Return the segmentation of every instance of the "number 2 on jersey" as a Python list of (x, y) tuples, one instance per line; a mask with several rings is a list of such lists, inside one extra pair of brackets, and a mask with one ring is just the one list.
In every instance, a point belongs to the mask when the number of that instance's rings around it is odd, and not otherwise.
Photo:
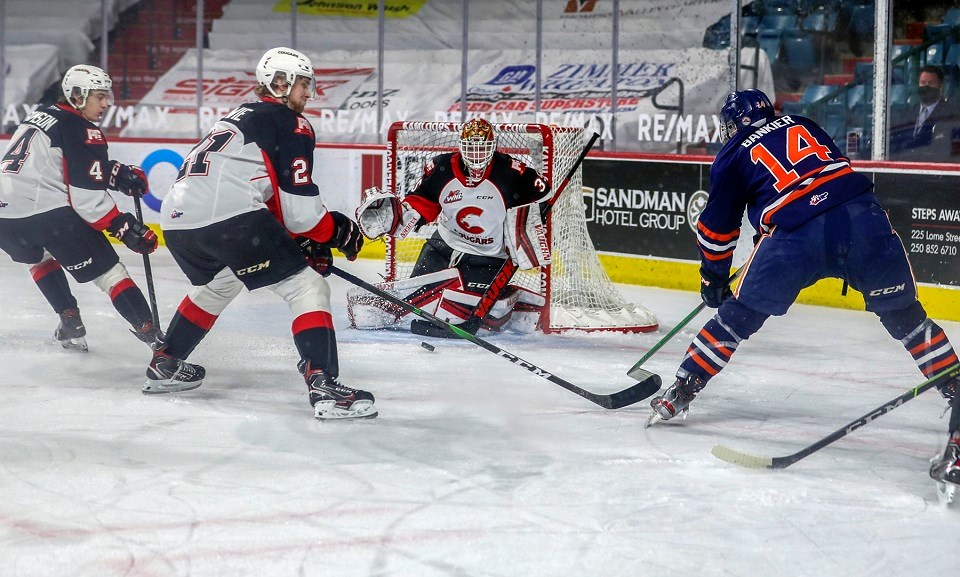
[(807, 128), (801, 125), (795, 125), (787, 128), (786, 133), (786, 159), (791, 164), (790, 168), (785, 167), (776, 156), (762, 144), (758, 144), (751, 149), (751, 160), (764, 166), (776, 180), (773, 187), (780, 193), (801, 178), (793, 168), (808, 156), (815, 155), (819, 159), (826, 162), (833, 160), (828, 147), (820, 143), (810, 132)]

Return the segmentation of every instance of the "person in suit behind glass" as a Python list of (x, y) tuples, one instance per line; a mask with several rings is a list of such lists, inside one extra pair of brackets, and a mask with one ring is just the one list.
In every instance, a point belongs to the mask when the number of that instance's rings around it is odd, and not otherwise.
[(890, 147), (892, 160), (899, 160), (929, 162), (960, 162), (960, 110), (954, 101), (944, 100), (944, 72), (940, 67), (929, 65), (921, 68), (918, 83), (919, 105), (910, 108), (909, 113), (895, 123), (891, 131)]

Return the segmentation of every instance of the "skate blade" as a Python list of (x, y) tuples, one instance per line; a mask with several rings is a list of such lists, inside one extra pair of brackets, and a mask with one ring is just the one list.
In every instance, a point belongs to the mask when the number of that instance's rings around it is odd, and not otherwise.
[(85, 337), (77, 337), (79, 338), (68, 339), (60, 341), (61, 346), (65, 349), (70, 350), (74, 350), (80, 352), (88, 352), (88, 346)]
[(378, 417), (378, 412), (374, 404), (369, 401), (360, 401), (354, 402), (350, 409), (344, 409), (336, 406), (335, 401), (332, 400), (328, 401), (320, 401), (315, 404), (315, 419), (322, 421), (334, 420), (367, 419)]
[(147, 395), (162, 394), (187, 391), (195, 389), (202, 385), (202, 380), (188, 383), (172, 384), (161, 381), (156, 381), (148, 380), (144, 385), (142, 389), (142, 393)]
[(953, 503), (957, 486), (955, 484), (937, 481), (937, 492), (938, 500), (942, 505), (947, 506), (951, 505)]
[(662, 416), (655, 411), (646, 419), (644, 426), (645, 429), (650, 427), (656, 423), (664, 420)]

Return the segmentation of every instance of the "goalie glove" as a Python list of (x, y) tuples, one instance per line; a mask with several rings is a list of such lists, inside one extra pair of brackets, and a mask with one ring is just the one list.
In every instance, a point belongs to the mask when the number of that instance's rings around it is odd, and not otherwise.
[(421, 219), (421, 215), (407, 204), (401, 201), (396, 195), (382, 191), (375, 186), (362, 191), (361, 202), (356, 211), (355, 215), (360, 229), (367, 238), (374, 239), (387, 235), (400, 239), (405, 238), (417, 225)]

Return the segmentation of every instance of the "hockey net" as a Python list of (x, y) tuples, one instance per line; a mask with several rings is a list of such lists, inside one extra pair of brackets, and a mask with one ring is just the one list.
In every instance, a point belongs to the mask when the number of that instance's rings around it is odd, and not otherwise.
[[(657, 329), (657, 319), (649, 310), (626, 300), (611, 281), (599, 259), (587, 229), (582, 189), (582, 170), (578, 168), (556, 202), (549, 216), (546, 228), (552, 249), (552, 264), (540, 268), (517, 271), (510, 283), (542, 295), (547, 299), (537, 327), (545, 333), (569, 330), (611, 330), (629, 332), (645, 332)], [(396, 122), (391, 127), (388, 138), (388, 154), (385, 187), (402, 198), (419, 184), (425, 164), (436, 155), (457, 150), (461, 124), (433, 122)], [(535, 168), (556, 188), (566, 176), (585, 145), (583, 128), (535, 124), (497, 124), (498, 149)], [(431, 223), (400, 241), (387, 238), (385, 280), (390, 281), (408, 279), (424, 242), (437, 228)]]

